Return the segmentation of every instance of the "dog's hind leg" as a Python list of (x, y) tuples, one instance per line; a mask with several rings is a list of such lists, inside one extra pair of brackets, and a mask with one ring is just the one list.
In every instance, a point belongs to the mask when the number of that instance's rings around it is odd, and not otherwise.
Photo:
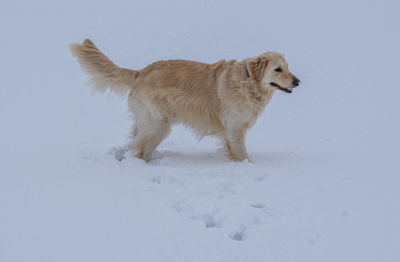
[(151, 130), (148, 129), (146, 132), (140, 132), (138, 133), (134, 142), (133, 147), (136, 153), (136, 157), (145, 160), (146, 162), (150, 162), (152, 153), (162, 141), (169, 133), (171, 128), (169, 123), (163, 121), (159, 121), (155, 123), (153, 121)]
[(133, 114), (135, 121), (130, 137), (133, 141), (131, 146), (135, 154), (135, 156), (148, 162), (151, 160), (152, 153), (165, 137), (169, 134), (171, 127), (168, 117), (163, 114), (158, 108), (142, 97), (136, 97), (131, 93), (129, 96), (128, 104), (130, 109)]
[(132, 128), (132, 130), (130, 136), (130, 137), (132, 140), (136, 138), (134, 137), (136, 137), (138, 133), (138, 129), (136, 124), (134, 124)]
[(162, 141), (169, 133), (171, 129), (171, 125), (167, 118), (155, 117), (151, 117), (150, 118), (151, 114), (147, 114), (147, 118), (143, 118), (135, 124), (135, 128), (133, 129), (134, 141), (132, 146), (135, 153), (137, 157), (146, 161), (146, 162), (150, 162), (152, 153)]

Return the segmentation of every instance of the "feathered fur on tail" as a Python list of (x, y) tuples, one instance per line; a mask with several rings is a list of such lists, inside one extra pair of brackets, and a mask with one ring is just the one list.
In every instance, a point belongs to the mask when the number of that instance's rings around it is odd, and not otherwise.
[(138, 71), (121, 68), (116, 65), (96, 47), (90, 39), (85, 39), (83, 44), (73, 43), (69, 45), (72, 53), (78, 60), (81, 66), (91, 77), (93, 85), (95, 91), (104, 92), (108, 89), (115, 93), (123, 95), (127, 93), (138, 75)]

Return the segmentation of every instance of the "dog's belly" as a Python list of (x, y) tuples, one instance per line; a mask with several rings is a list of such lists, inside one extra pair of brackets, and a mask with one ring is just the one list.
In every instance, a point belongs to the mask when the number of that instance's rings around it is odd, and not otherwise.
[(181, 124), (193, 130), (196, 134), (200, 136), (215, 135), (222, 134), (225, 130), (225, 129), (221, 122), (219, 118), (216, 114), (195, 112), (178, 110), (174, 111), (169, 117), (172, 124)]

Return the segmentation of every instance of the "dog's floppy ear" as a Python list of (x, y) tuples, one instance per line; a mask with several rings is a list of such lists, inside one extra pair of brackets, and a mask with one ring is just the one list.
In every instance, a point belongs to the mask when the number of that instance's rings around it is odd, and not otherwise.
[(268, 59), (265, 57), (258, 57), (251, 59), (248, 63), (248, 67), (250, 74), (250, 75), (256, 82), (260, 82), (262, 79), (264, 71), (268, 63)]

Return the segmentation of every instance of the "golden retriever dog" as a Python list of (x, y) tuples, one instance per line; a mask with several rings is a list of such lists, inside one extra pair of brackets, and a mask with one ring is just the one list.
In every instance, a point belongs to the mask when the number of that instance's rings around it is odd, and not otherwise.
[(87, 39), (81, 44), (74, 43), (70, 45), (72, 53), (78, 60), (83, 69), (90, 75), (95, 90), (102, 92), (108, 90), (121, 94), (128, 94), (128, 105), (133, 114), (135, 122), (131, 135), (133, 139), (132, 148), (138, 158), (149, 162), (153, 151), (169, 133), (173, 124), (182, 124), (190, 128), (200, 137), (210, 135), (218, 137), (222, 140), (227, 158), (235, 161), (242, 161), (249, 158), (245, 145), (245, 139), (246, 131), (255, 124), (257, 119), (273, 96), (276, 89), (291, 94), (293, 89), (299, 85), (299, 79), (289, 71), (287, 63), (283, 55), (275, 52), (268, 52), (254, 58), (246, 59), (240, 62), (234, 60), (228, 61), (223, 60), (213, 64), (182, 60), (158, 61), (139, 71), (121, 68), (116, 65), (99, 50), (91, 40)]

